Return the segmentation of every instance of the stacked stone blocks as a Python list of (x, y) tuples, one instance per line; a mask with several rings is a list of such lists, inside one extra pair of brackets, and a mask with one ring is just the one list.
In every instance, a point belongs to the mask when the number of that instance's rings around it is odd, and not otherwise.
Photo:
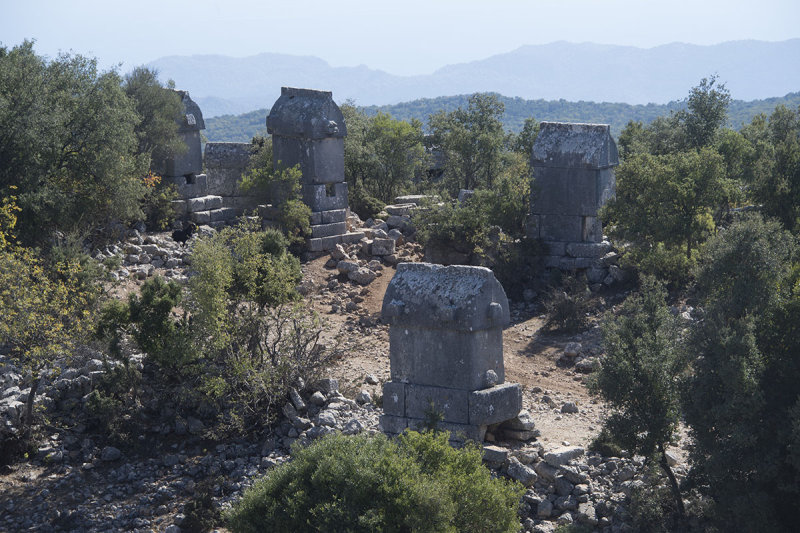
[(357, 242), (363, 237), (363, 233), (347, 233), (346, 212), (348, 206), (347, 185), (344, 179), (344, 148), (343, 139), (346, 134), (346, 126), (341, 111), (332, 98), (332, 92), (283, 87), (280, 96), (273, 106), (267, 119), (267, 130), (272, 135), (273, 147), (273, 158), (276, 169), (287, 168), (299, 165), (302, 175), (303, 200), (311, 209), (312, 236), (309, 242), (309, 250), (313, 252), (331, 250), (337, 244)]
[(544, 240), (549, 246), (549, 254), (545, 259), (545, 266), (570, 270), (590, 268), (610, 250), (610, 245), (603, 241), (602, 227), (598, 215), (599, 209), (613, 196), (615, 189), (614, 167), (618, 164), (618, 153), (608, 125), (543, 122), (533, 148), (531, 158), (534, 180), (531, 214), (528, 226), (528, 237)]
[(502, 328), (509, 323), (508, 302), (502, 287), (488, 268), (467, 266), (445, 266), (423, 263), (401, 263), (385, 295), (382, 311), (383, 320), (390, 324), (390, 355), (391, 381), (384, 385), (382, 427), (388, 434), (397, 434), (407, 429), (421, 429), (430, 415), (435, 412), (442, 416), (439, 428), (450, 431), (454, 441), (465, 438), (482, 441), (488, 426), (514, 418), (522, 410), (521, 391), (519, 384), (504, 383), (504, 368), (502, 346)]

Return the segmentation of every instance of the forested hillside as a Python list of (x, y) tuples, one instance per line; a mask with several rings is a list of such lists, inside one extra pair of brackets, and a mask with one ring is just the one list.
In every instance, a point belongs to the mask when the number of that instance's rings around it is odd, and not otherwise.
[[(629, 121), (640, 121), (647, 124), (657, 117), (667, 115), (673, 111), (685, 109), (685, 102), (673, 102), (663, 105), (633, 105), (620, 103), (574, 102), (563, 100), (525, 100), (521, 98), (511, 98), (497, 95), (506, 108), (502, 120), (506, 130), (520, 132), (526, 118), (533, 117), (539, 121), (556, 121), (602, 123), (610, 124), (614, 135), (618, 135)], [(210, 142), (248, 142), (254, 135), (266, 133), (265, 119), (268, 109), (260, 109), (240, 115), (229, 115), (207, 118), (205, 134)], [(374, 115), (378, 112), (388, 113), (394, 118), (408, 121), (414, 118), (421, 120), (427, 128), (429, 116), (440, 111), (450, 112), (467, 104), (470, 95), (457, 95), (420, 99), (395, 105), (379, 106), (367, 106), (362, 108), (368, 115)], [(800, 92), (794, 92), (781, 97), (749, 101), (733, 100), (728, 111), (728, 119), (731, 127), (738, 129), (760, 113), (768, 114), (778, 105), (783, 104), (792, 109), (800, 106)]]

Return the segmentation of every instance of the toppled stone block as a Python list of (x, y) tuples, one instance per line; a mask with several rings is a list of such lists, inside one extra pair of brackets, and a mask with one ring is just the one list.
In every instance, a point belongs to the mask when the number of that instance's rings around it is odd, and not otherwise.
[(534, 470), (523, 464), (517, 459), (514, 457), (509, 458), (507, 472), (510, 477), (518, 481), (526, 487), (530, 487), (534, 485), (538, 479), (538, 476)]
[(360, 267), (355, 270), (349, 272), (347, 275), (349, 279), (361, 285), (367, 285), (376, 279), (377, 275), (376, 273), (368, 268)]
[(522, 408), (522, 390), (518, 383), (507, 383), (482, 390), (471, 392), (469, 396), (469, 423), (477, 425), (490, 425), (508, 420), (516, 416)]
[(567, 464), (568, 462), (581, 456), (584, 454), (584, 448), (577, 446), (570, 446), (568, 447), (561, 447), (546, 453), (543, 458), (546, 463), (552, 466), (559, 466)]
[(487, 445), (483, 447), (483, 461), (492, 467), (498, 468), (504, 464), (508, 459), (508, 449), (496, 446)]
[(395, 240), (388, 238), (376, 238), (372, 240), (371, 249), (371, 255), (379, 256), (383, 256), (390, 255), (395, 253)]

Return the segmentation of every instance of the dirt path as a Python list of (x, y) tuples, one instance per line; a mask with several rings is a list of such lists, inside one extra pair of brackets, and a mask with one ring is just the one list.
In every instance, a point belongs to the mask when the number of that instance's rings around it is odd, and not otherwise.
[[(504, 354), (506, 381), (520, 383), (523, 388), (523, 404), (533, 415), (541, 434), (539, 441), (546, 447), (560, 446), (563, 442), (586, 446), (597, 433), (601, 425), (603, 406), (591, 398), (584, 383), (584, 375), (556, 365), (566, 344), (577, 339), (569, 335), (551, 335), (543, 333), (544, 317), (526, 315), (523, 305), (518, 309), (512, 304), (512, 324), (504, 330)], [(324, 267), (327, 256), (304, 264), (304, 274), (322, 289), (317, 293), (309, 296), (310, 305), (328, 319), (331, 328), (342, 333), (347, 340), (345, 354), (332, 368), (331, 374), (340, 381), (340, 386), (346, 395), (354, 395), (361, 390), (366, 390), (374, 396), (381, 393), (382, 382), (390, 380), (388, 326), (381, 324), (361, 326), (377, 322), (386, 288), (395, 272), (394, 267), (386, 267), (380, 276), (364, 290), (346, 281), (340, 281), (338, 286), (332, 289), (327, 288), (332, 279), (338, 279), (336, 270)], [(339, 306), (342, 299), (348, 300), (350, 294), (355, 294), (362, 299), (353, 312), (331, 311), (332, 306)], [(575, 402), (580, 412), (573, 414), (561, 414), (561, 406), (566, 402)], [(596, 332), (590, 333), (584, 336), (596, 336)]]

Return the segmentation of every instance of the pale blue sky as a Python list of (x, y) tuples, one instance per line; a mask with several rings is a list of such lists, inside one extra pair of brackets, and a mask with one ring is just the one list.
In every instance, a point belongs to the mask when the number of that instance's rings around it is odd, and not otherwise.
[(319, 56), (334, 66), (364, 65), (396, 74), (424, 74), (447, 64), (480, 59), (528, 44), (542, 44), (560, 40), (650, 47), (677, 41), (698, 44), (713, 44), (729, 40), (752, 39), (777, 41), (800, 37), (800, 0), (497, 0), (493, 1), (451, 0), (308, 0), (195, 0), (191, 1), (149, 0), (0, 0), (0, 43), (10, 47), (29, 37), (35, 39), (37, 53), (53, 56), (63, 50), (97, 57), (104, 69), (122, 62), (122, 71), (166, 55), (218, 54), (241, 57), (266, 52)]

